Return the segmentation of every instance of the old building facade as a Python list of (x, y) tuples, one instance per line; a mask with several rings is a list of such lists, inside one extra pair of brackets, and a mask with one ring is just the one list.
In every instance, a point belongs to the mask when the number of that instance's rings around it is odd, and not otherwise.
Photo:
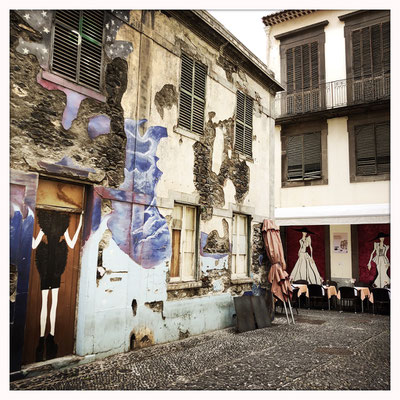
[(153, 11), (37, 10), (32, 11), (10, 11), (10, 78), (10, 179), (11, 189), (10, 234), (10, 302), (11, 372), (16, 373), (27, 365), (70, 355), (88, 360), (226, 327), (232, 325), (234, 310), (232, 298), (248, 290), (256, 291), (265, 284), (266, 260), (264, 256), (260, 228), (263, 219), (274, 217), (274, 96), (281, 88), (273, 73), (205, 11)]
[(285, 88), (277, 97), (277, 114), (275, 134), (276, 154), (275, 180), (276, 184), (275, 217), (281, 228), (289, 270), (293, 278), (309, 279), (294, 268), (299, 258), (301, 231), (307, 228), (313, 255), (318, 271), (316, 279), (333, 280), (342, 285), (349, 284), (351, 279), (380, 287), (390, 284), (390, 216), (389, 212), (390, 184), (390, 10), (286, 10), (263, 17), (267, 36), (267, 64)]

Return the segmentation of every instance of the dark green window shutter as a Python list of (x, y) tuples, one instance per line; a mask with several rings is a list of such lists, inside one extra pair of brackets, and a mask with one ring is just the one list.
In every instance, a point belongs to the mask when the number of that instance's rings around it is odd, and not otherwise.
[(376, 152), (375, 139), (374, 124), (370, 124), (356, 127), (355, 128), (356, 148), (357, 170), (357, 175), (373, 175), (377, 173), (376, 162)]
[(321, 136), (320, 132), (314, 132), (301, 135), (297, 135), (288, 137), (286, 146), (287, 164), (287, 177), (289, 181), (318, 179), (322, 177), (321, 164)]
[(99, 90), (101, 86), (102, 69), (103, 39), (104, 12), (95, 10), (64, 10), (56, 12), (55, 21), (53, 43), (52, 64), (51, 71), (60, 74), (78, 83), (94, 89)]
[(288, 180), (292, 181), (293, 180), (303, 180), (303, 146), (302, 135), (288, 137), (287, 142), (287, 148), (286, 152), (287, 156), (287, 166), (288, 164), (287, 176)]
[(372, 72), (376, 76), (390, 71), (390, 22), (386, 22), (355, 30), (352, 33), (352, 56), (353, 74), (354, 78), (367, 77), (371, 76)]
[(304, 167), (304, 179), (315, 179), (321, 177), (321, 136), (319, 132), (307, 134), (303, 135)]
[(252, 155), (252, 137), (253, 103), (253, 99), (247, 96), (241, 92), (237, 91), (236, 123), (235, 132), (235, 150), (236, 150), (251, 157)]
[(186, 54), (182, 53), (181, 60), (181, 84), (180, 97), (179, 118), (178, 125), (195, 133), (202, 134), (204, 127), (204, 118), (205, 100), (206, 84), (207, 68), (202, 64), (190, 58)]
[(377, 174), (386, 173), (390, 173), (390, 123), (384, 123), (382, 124), (377, 124), (375, 129), (377, 152), (376, 150), (377, 166)]

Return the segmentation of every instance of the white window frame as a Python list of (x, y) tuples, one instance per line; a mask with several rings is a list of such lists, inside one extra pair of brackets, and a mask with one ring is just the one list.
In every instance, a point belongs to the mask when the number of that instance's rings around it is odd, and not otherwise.
[[(237, 213), (234, 213), (232, 220), (232, 254), (231, 277), (234, 278), (248, 278), (249, 274), (250, 250), (250, 220), (249, 215)], [(233, 262), (233, 256), (238, 257), (239, 253), (237, 251), (237, 244), (239, 243), (240, 237), (239, 231), (237, 228), (238, 219), (242, 217), (245, 221), (245, 226), (244, 224), (246, 230), (245, 234), (246, 240), (245, 247), (246, 245), (245, 271), (237, 273), (236, 267), (234, 267)], [(237, 265), (235, 261), (235, 266)]]
[[(169, 281), (171, 283), (188, 282), (192, 282), (198, 280), (198, 273), (199, 235), (198, 207), (194, 205), (189, 204), (175, 203), (173, 207), (182, 207), (182, 211), (181, 228), (177, 229), (174, 225), (174, 219), (172, 219), (171, 232), (171, 239), (173, 236), (173, 230), (181, 230), (179, 249), (179, 272), (178, 276), (174, 277), (170, 276)], [(188, 268), (184, 268), (184, 251), (186, 243), (186, 234), (182, 234), (182, 232), (186, 232), (186, 211), (189, 207), (194, 210), (194, 232), (193, 255), (193, 264), (192, 266), (193, 274), (185, 276), (183, 274), (186, 269)], [(172, 267), (172, 262), (173, 254), (171, 254), (170, 271)], [(170, 244), (173, 246), (173, 243)]]

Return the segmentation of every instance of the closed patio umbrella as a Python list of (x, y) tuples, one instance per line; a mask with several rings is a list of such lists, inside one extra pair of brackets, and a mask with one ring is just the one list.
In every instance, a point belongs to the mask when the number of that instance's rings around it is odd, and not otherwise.
[(286, 303), (288, 303), (292, 317), (293, 322), (294, 324), (294, 318), (292, 313), (290, 300), (292, 296), (292, 288), (289, 280), (289, 276), (286, 270), (286, 266), (281, 239), (280, 236), (279, 229), (272, 220), (265, 219), (263, 223), (262, 232), (265, 246), (267, 254), (271, 263), (271, 267), (268, 276), (268, 280), (271, 284), (271, 290), (274, 296), (281, 300), (284, 304), (287, 317), (289, 322), (286, 306)]

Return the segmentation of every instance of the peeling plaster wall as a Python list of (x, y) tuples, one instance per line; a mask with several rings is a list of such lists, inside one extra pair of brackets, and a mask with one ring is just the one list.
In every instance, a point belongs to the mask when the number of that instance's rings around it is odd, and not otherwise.
[[(158, 11), (132, 11), (128, 18), (131, 26), (120, 24), (113, 41), (132, 44), (132, 50), (122, 58), (109, 58), (106, 74), (106, 103), (83, 97), (69, 130), (63, 126), (68, 94), (55, 87), (51, 89), (37, 80), (40, 67), (34, 56), (11, 51), (12, 110), (11, 161), (13, 167), (20, 170), (49, 171), (61, 177), (66, 177), (66, 170), (79, 167), (88, 173), (77, 178), (95, 185), (89, 191), (79, 279), (76, 336), (76, 354), (101, 357), (153, 344), (171, 341), (232, 325), (234, 310), (232, 297), (265, 284), (266, 261), (262, 254), (261, 219), (271, 217), (270, 138), (272, 134), (270, 114), (271, 94), (251, 77), (187, 28)], [(199, 231), (199, 287), (171, 290), (168, 286), (169, 278), (171, 217), (174, 201), (198, 205), (201, 212)], [(208, 69), (204, 135), (196, 135), (177, 127), (181, 50), (206, 64)], [(251, 280), (238, 284), (231, 281), (232, 212), (241, 212), (252, 217), (250, 237)], [(253, 114), (253, 158), (248, 159), (236, 152), (233, 147), (236, 94), (238, 88), (255, 99)], [(14, 14), (12, 42), (21, 34), (17, 18)], [(24, 33), (37, 41), (37, 33)], [(35, 92), (28, 104), (26, 97)]]

